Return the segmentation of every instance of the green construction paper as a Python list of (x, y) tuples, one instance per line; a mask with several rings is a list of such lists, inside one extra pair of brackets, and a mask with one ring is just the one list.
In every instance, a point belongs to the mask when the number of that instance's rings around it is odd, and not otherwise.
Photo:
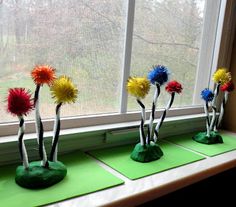
[(221, 136), (218, 132), (211, 131), (209, 134), (209, 135), (208, 137), (206, 132), (200, 132), (196, 134), (192, 137), (192, 139), (200, 143), (207, 144), (212, 144), (223, 143), (223, 140)]
[(123, 181), (108, 172), (101, 167), (93, 160), (83, 153), (81, 152), (76, 152), (61, 157), (60, 161), (62, 161), (67, 167), (67, 174), (65, 178), (60, 182), (52, 186), (45, 189), (39, 189), (35, 190), (22, 188), (15, 183), (15, 174), (16, 166), (4, 167), (0, 168), (0, 200), (1, 206), (10, 207), (28, 207), (45, 205), (51, 203), (86, 194), (107, 188), (118, 185), (124, 183)]
[(158, 143), (161, 148), (164, 154), (160, 159), (150, 162), (145, 163), (137, 162), (131, 159), (130, 155), (135, 145), (129, 145), (112, 148), (107, 149), (90, 151), (89, 153), (96, 158), (108, 165), (122, 174), (127, 177), (133, 180), (136, 179), (167, 170), (173, 168), (197, 161), (205, 158), (204, 157), (194, 153), (172, 144), (165, 142), (160, 142)]
[(236, 149), (236, 137), (231, 136), (223, 133), (220, 133), (223, 139), (223, 143), (211, 144), (210, 145), (199, 143), (193, 140), (192, 137), (196, 135), (197, 133), (198, 132), (194, 133), (188, 134), (183, 135), (175, 136), (167, 138), (165, 139), (167, 140), (174, 143), (190, 149), (208, 156), (213, 156), (227, 152)]
[(147, 144), (143, 146), (140, 143), (136, 144), (131, 154), (131, 158), (136, 161), (144, 163), (144, 162), (148, 162), (160, 159), (163, 155), (163, 153), (160, 147), (156, 144), (152, 142), (149, 144)]
[(60, 161), (56, 162), (54, 162), (48, 161), (49, 166), (47, 168), (41, 165), (41, 161), (35, 161), (29, 163), (29, 168), (25, 169), (23, 165), (18, 166), (16, 170), (16, 174), (15, 179), (16, 183), (23, 187), (33, 189), (46, 188), (55, 184), (63, 180), (67, 173), (67, 169), (65, 165), (61, 162)]

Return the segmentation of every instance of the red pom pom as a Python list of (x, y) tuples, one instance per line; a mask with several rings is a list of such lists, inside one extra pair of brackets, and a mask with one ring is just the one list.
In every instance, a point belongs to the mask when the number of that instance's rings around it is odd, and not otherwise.
[(171, 93), (176, 92), (177, 93), (181, 93), (183, 88), (182, 87), (182, 86), (179, 82), (175, 81), (170, 81), (165, 88), (167, 92)]
[(8, 93), (7, 102), (8, 102), (7, 111), (14, 115), (20, 116), (25, 115), (27, 115), (33, 108), (33, 103), (31, 99), (31, 94), (24, 88), (12, 88), (14, 89), (9, 89)]
[(219, 88), (223, 91), (232, 92), (235, 88), (235, 87), (233, 82), (228, 82), (226, 83)]

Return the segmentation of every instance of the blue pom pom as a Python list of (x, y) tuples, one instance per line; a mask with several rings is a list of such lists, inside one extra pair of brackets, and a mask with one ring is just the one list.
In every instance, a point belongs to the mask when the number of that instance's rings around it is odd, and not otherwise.
[(203, 99), (207, 102), (209, 102), (213, 100), (214, 96), (213, 92), (210, 90), (206, 88), (207, 89), (204, 89), (201, 93), (201, 95), (202, 99)]
[(148, 78), (152, 84), (158, 83), (159, 85), (163, 85), (164, 83), (168, 81), (168, 77), (169, 73), (168, 68), (162, 65), (158, 65), (153, 67), (153, 70), (148, 73)]

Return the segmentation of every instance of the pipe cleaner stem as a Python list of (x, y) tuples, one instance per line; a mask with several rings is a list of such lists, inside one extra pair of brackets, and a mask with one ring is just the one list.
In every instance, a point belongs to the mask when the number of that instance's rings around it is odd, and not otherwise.
[(217, 127), (219, 127), (221, 123), (223, 116), (226, 103), (228, 99), (228, 95), (229, 93), (230, 92), (226, 91), (225, 90), (223, 100), (221, 104), (220, 113), (217, 123)]
[(216, 87), (214, 91), (214, 97), (212, 103), (212, 107), (213, 113), (210, 125), (210, 131), (212, 131), (216, 123), (216, 109), (217, 111), (216, 106), (216, 99), (219, 93), (220, 83), (218, 83), (217, 82)]
[(143, 103), (138, 99), (137, 100), (137, 101), (141, 108), (141, 121), (139, 130), (140, 134), (140, 144), (143, 146), (145, 146), (145, 136), (144, 129), (144, 125), (146, 118), (145, 111), (145, 107)]
[(152, 108), (150, 115), (148, 129), (147, 139), (146, 137), (147, 144), (150, 144), (151, 139), (153, 132), (152, 134), (153, 128), (153, 122), (155, 117), (155, 113), (157, 100), (160, 94), (160, 85), (158, 84), (156, 84), (156, 88), (153, 99)]
[(47, 156), (44, 144), (43, 135), (44, 131), (43, 126), (41, 119), (41, 117), (39, 111), (39, 93), (41, 85), (40, 87), (39, 83), (36, 87), (34, 98), (35, 114), (35, 123), (36, 127), (37, 139), (39, 146), (39, 154), (40, 158), (42, 161), (41, 165), (45, 167), (49, 167), (48, 166)]
[(58, 143), (60, 130), (60, 111), (62, 104), (63, 103), (59, 103), (56, 107), (56, 115), (54, 125), (54, 133), (52, 141), (52, 147), (50, 155), (50, 159), (48, 160), (55, 162), (57, 162), (58, 147)]
[(210, 125), (209, 112), (209, 108), (208, 103), (206, 100), (204, 107), (204, 109), (206, 117), (206, 122), (207, 136), (208, 138), (210, 135)]
[(25, 145), (23, 138), (24, 137), (25, 125), (24, 120), (22, 116), (18, 116), (20, 123), (19, 123), (18, 140), (19, 150), (22, 162), (23, 162), (23, 165), (25, 169), (28, 169), (29, 167), (28, 157)]
[(154, 142), (156, 142), (158, 138), (159, 134), (159, 130), (162, 125), (168, 111), (171, 107), (173, 103), (175, 95), (175, 92), (173, 92), (172, 91), (171, 96), (167, 105), (164, 111), (163, 112), (163, 113), (158, 123), (155, 128), (154, 133)]

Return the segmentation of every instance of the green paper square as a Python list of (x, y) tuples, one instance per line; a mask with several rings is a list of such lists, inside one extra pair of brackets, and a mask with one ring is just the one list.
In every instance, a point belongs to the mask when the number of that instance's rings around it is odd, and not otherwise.
[(182, 146), (203, 154), (209, 156), (213, 156), (221, 154), (226, 152), (231, 151), (236, 149), (236, 137), (231, 136), (224, 133), (220, 133), (221, 137), (222, 135), (223, 141), (225, 143), (209, 144), (210, 145), (206, 144), (199, 143), (193, 140), (192, 138), (196, 133), (195, 134), (191, 133), (192, 134), (187, 134), (183, 135), (175, 136), (167, 138), (165, 139), (171, 142)]
[(130, 179), (134, 180), (143, 177), (163, 171), (197, 161), (205, 158), (204, 157), (184, 149), (175, 145), (164, 142), (160, 142), (159, 144), (164, 154), (160, 159), (152, 162), (144, 163), (137, 162), (131, 159), (130, 155), (135, 145), (129, 145), (118, 147), (107, 149), (90, 151), (89, 153), (93, 156), (111, 167)]
[(4, 167), (0, 168), (0, 202), (1, 206), (8, 207), (29, 207), (43, 205), (86, 194), (107, 188), (118, 185), (124, 183), (124, 182), (107, 171), (101, 167), (93, 160), (88, 156), (81, 152), (77, 152), (62, 156), (60, 160), (67, 166), (67, 175), (64, 180), (59, 183), (55, 185), (45, 189), (35, 190), (25, 189), (20, 187), (16, 184), (14, 179), (15, 175), (15, 170), (16, 166)]

